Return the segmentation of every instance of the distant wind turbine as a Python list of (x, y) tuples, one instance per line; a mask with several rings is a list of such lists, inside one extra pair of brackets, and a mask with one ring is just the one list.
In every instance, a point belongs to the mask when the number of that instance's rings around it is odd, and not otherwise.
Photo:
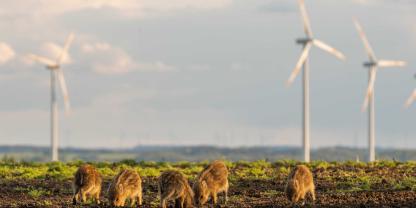
[(310, 125), (309, 102), (309, 74), (308, 57), (311, 47), (315, 46), (329, 53), (342, 60), (345, 60), (345, 56), (340, 52), (322, 41), (314, 38), (312, 32), (304, 1), (305, 0), (298, 0), (300, 10), (303, 20), (304, 29), (306, 36), (305, 38), (300, 38), (296, 40), (296, 43), (303, 46), (303, 50), (299, 59), (287, 82), (287, 85), (291, 85), (303, 67), (303, 139), (304, 159), (305, 163), (310, 161)]
[(405, 107), (410, 107), (412, 103), (416, 100), (416, 88), (408, 99), (405, 105), (407, 106)]
[(375, 118), (374, 95), (374, 85), (376, 78), (376, 74), (378, 70), (378, 67), (402, 67), (406, 65), (406, 62), (402, 61), (382, 60), (378, 60), (375, 55), (364, 32), (364, 31), (358, 21), (358, 20), (354, 19), (354, 23), (362, 40), (365, 49), (369, 57), (369, 61), (364, 62), (364, 67), (369, 68), (369, 82), (368, 87), (366, 93), (365, 100), (362, 107), (362, 112), (366, 111), (367, 107), (369, 107), (369, 130), (368, 134), (369, 138), (369, 146), (368, 144), (369, 152), (368, 159), (370, 162), (375, 161)]
[(66, 114), (68, 115), (70, 111), (70, 105), (68, 92), (63, 72), (61, 68), (62, 61), (67, 53), (72, 42), (74, 38), (73, 32), (67, 38), (64, 46), (61, 52), (56, 59), (57, 60), (52, 60), (48, 58), (39, 55), (29, 54), (29, 58), (40, 63), (45, 64), (47, 70), (50, 70), (51, 74), (50, 86), (51, 88), (51, 157), (52, 161), (59, 161), (58, 153), (59, 143), (58, 145), (59, 140), (58, 119), (58, 108), (56, 98), (56, 79), (58, 79), (63, 96), (65, 107)]

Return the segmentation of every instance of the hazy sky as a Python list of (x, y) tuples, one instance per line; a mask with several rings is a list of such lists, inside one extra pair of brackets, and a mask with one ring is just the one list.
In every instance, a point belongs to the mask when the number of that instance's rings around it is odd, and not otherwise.
[[(301, 80), (299, 76), (291, 87), (285, 87), (285, 83), (300, 54), (301, 47), (294, 43), (295, 38), (304, 36), (296, 0), (95, 0), (7, 0), (0, 3), (0, 144), (24, 144), (49, 145), (49, 78), (49, 72), (42, 66), (27, 59), (26, 55), (31, 52), (55, 58), (69, 32), (74, 31), (76, 37), (63, 69), (67, 79), (73, 111), (68, 118), (61, 112), (61, 147), (127, 147), (142, 144), (170, 144), (183, 145), (208, 144), (232, 146), (251, 145), (301, 145)], [(314, 35), (344, 52), (348, 61), (342, 62), (316, 48), (311, 51), (311, 147), (342, 145), (367, 146), (367, 114), (360, 111), (367, 85), (368, 71), (361, 66), (367, 58), (352, 21), (353, 15), (360, 20), (378, 57), (407, 60), (410, 66), (402, 69), (393, 68), (380, 70), (377, 76), (376, 89), (377, 146), (416, 148), (416, 105), (404, 110), (403, 104), (416, 85), (414, 78), (416, 54), (416, 2), (409, 0), (306, 0)], [(61, 96), (59, 99), (60, 110), (63, 105)]]

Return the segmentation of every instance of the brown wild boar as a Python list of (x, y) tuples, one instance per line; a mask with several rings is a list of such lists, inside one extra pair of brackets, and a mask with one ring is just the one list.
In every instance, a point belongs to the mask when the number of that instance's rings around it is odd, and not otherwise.
[(82, 202), (85, 202), (87, 196), (94, 198), (96, 203), (98, 204), (100, 203), (99, 198), (100, 196), (102, 179), (100, 174), (99, 173), (93, 166), (86, 164), (87, 165), (82, 165), (76, 172), (74, 176), (73, 187), (74, 194), (73, 199), (73, 204), (76, 205), (79, 201), (81, 197)]
[(201, 206), (205, 204), (208, 200), (210, 195), (213, 205), (217, 205), (217, 193), (224, 192), (225, 204), (228, 200), (228, 190), (229, 186), (228, 179), (228, 170), (224, 162), (220, 161), (214, 161), (203, 170), (198, 176), (193, 186), (193, 190), (195, 195), (194, 198), (195, 203), (197, 206)]
[(138, 205), (142, 205), (142, 182), (141, 178), (137, 172), (133, 170), (125, 170), (121, 171), (113, 180), (110, 186), (108, 191), (110, 203), (113, 206), (125, 206), (125, 201), (130, 198), (130, 206), (134, 206), (137, 198)]
[(288, 199), (290, 201), (293, 203), (297, 203), (301, 199), (304, 204), (305, 194), (310, 193), (312, 197), (312, 200), (315, 201), (315, 188), (311, 171), (305, 166), (303, 165), (299, 165), (294, 168), (294, 169), (289, 175), (289, 176), (285, 191)]
[(186, 208), (193, 207), (193, 192), (185, 176), (181, 173), (177, 171), (166, 171), (161, 174), (158, 180), (158, 184), (159, 194), (161, 202), (161, 207), (166, 208), (166, 204), (169, 199), (175, 199), (175, 207)]

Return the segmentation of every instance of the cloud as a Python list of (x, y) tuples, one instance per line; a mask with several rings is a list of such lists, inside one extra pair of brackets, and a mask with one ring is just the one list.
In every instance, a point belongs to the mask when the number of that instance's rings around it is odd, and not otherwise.
[(0, 64), (4, 64), (11, 60), (15, 57), (15, 52), (11, 46), (4, 42), (0, 42)]
[(232, 3), (232, 0), (161, 0), (58, 0), (44, 0), (40, 1), (36, 0), (18, 0), (14, 1), (0, 1), (0, 17), (7, 18), (30, 18), (41, 19), (50, 18), (73, 12), (85, 10), (91, 10), (110, 9), (115, 11), (122, 16), (135, 18), (139, 17), (158, 16), (168, 12), (180, 10), (200, 10), (224, 8)]
[(230, 68), (232, 71), (243, 71), (247, 69), (242, 63), (234, 62), (235, 63), (231, 63)]
[(375, 1), (369, 0), (353, 0), (354, 3), (363, 5), (367, 5), (374, 2)]
[(260, 6), (258, 9), (263, 12), (282, 13), (289, 13), (297, 11), (297, 7), (296, 2), (292, 1), (281, 1), (277, 2), (270, 2), (266, 4)]
[(137, 66), (137, 70), (144, 71), (150, 71), (165, 72), (174, 71), (175, 69), (175, 67), (171, 66), (159, 61), (152, 63), (138, 63)]
[(192, 64), (194, 65), (189, 65), (191, 66), (187, 67), (188, 70), (193, 71), (207, 71), (211, 70), (211, 67), (209, 65), (205, 64)]
[(166, 64), (160, 61), (149, 63), (136, 62), (127, 52), (120, 48), (114, 47), (107, 43), (98, 42), (96, 43), (89, 43), (82, 45), (81, 49), (83, 53), (87, 55), (85, 58), (91, 59), (91, 64), (93, 71), (99, 74), (124, 74), (135, 71), (147, 71), (160, 72), (173, 71), (174, 67)]
[(379, 4), (390, 3), (399, 4), (401, 3), (412, 4), (416, 2), (413, 0), (353, 0), (354, 3), (364, 5), (370, 5)]

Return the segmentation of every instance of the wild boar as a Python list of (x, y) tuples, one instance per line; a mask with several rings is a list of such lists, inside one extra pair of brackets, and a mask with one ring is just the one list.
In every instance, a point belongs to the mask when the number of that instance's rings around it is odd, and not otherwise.
[(141, 178), (137, 172), (133, 170), (126, 169), (121, 171), (113, 180), (108, 190), (110, 204), (117, 207), (120, 206), (125, 206), (126, 199), (130, 199), (130, 206), (134, 206), (137, 200), (138, 205), (142, 205), (142, 182)]
[(193, 192), (185, 176), (181, 173), (177, 171), (166, 171), (161, 174), (158, 180), (158, 184), (159, 194), (161, 202), (161, 207), (166, 208), (166, 204), (168, 200), (173, 199), (175, 200), (175, 207), (186, 208), (193, 207)]
[(313, 181), (313, 177), (311, 172), (306, 166), (302, 165), (297, 165), (294, 169), (289, 175), (289, 176), (285, 191), (288, 199), (290, 201), (293, 203), (296, 203), (300, 200), (302, 200), (304, 204), (305, 194), (310, 193), (312, 197), (313, 202), (316, 199), (315, 194), (315, 186)]
[(81, 197), (82, 202), (86, 202), (88, 196), (94, 199), (97, 204), (101, 204), (99, 199), (101, 190), (102, 179), (100, 174), (99, 173), (93, 166), (86, 164), (87, 165), (82, 165), (76, 172), (74, 176), (73, 187), (74, 194), (73, 199), (73, 204), (76, 205), (79, 201)]
[(228, 170), (224, 162), (220, 161), (214, 161), (203, 170), (198, 176), (193, 186), (193, 190), (195, 195), (194, 198), (195, 205), (200, 206), (204, 205), (208, 200), (210, 195), (212, 200), (213, 205), (217, 205), (217, 194), (221, 192), (225, 192), (224, 193), (225, 204), (228, 200), (228, 190), (229, 186), (228, 179)]

